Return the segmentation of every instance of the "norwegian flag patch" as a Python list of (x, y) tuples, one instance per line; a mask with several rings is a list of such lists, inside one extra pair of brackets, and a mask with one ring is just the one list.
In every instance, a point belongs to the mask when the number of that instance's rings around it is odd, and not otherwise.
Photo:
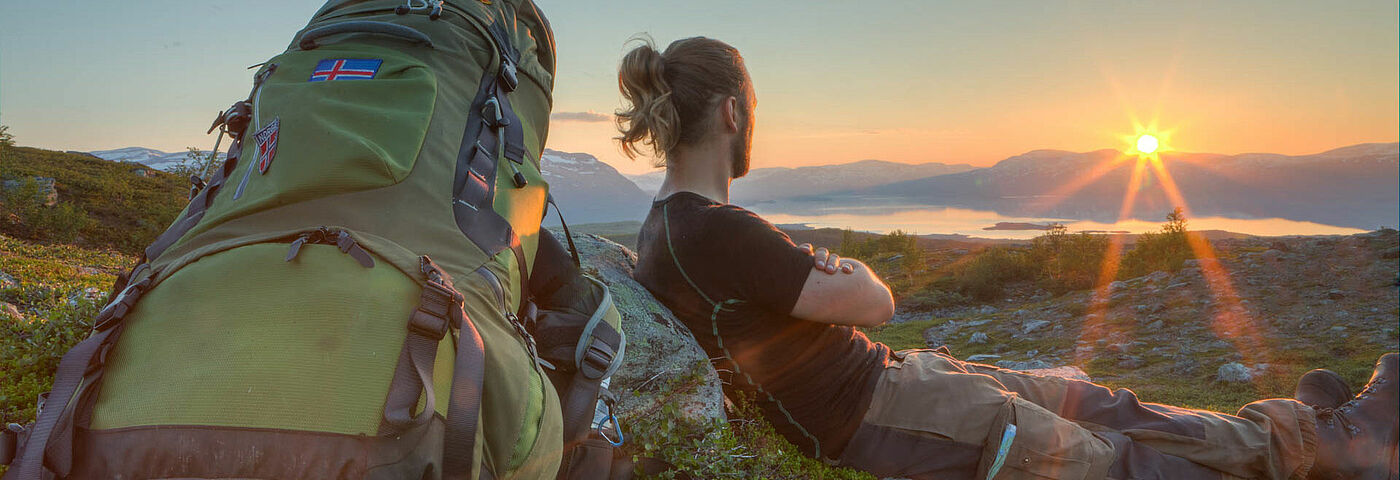
[(327, 59), (319, 61), (308, 81), (312, 82), (346, 80), (362, 80), (373, 79), (382, 64), (382, 59)]
[(253, 135), (256, 143), (256, 163), (260, 174), (265, 174), (269, 168), (277, 152), (278, 139), (280, 126), (280, 118), (275, 118), (268, 124), (259, 130)]

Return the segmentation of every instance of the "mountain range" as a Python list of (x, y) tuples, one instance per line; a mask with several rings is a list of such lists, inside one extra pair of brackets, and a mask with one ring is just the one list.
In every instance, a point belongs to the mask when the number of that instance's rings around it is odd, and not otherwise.
[[(1115, 150), (1084, 152), (1034, 150), (981, 169), (964, 164), (927, 163), (914, 165), (876, 160), (813, 167), (756, 169), (732, 184), (731, 202), (748, 207), (774, 201), (795, 213), (821, 213), (852, 206), (949, 206), (994, 211), (1005, 216), (1082, 219), (1108, 223), (1116, 220), (1138, 160)], [(1396, 225), (1400, 215), (1400, 143), (1369, 143), (1340, 148), (1316, 154), (1296, 156), (1262, 153), (1232, 155), (1169, 152), (1159, 155), (1159, 161), (1195, 215), (1240, 218), (1279, 218), (1366, 229)], [(642, 220), (665, 172), (626, 176), (587, 153), (570, 153), (547, 149), (542, 156), (542, 171), (569, 223), (579, 224)], [(1137, 219), (1158, 221), (1177, 204), (1150, 163), (1144, 163), (1133, 210)], [(136, 162), (163, 170), (178, 163), (185, 154), (135, 147), (91, 152), (104, 159)], [(552, 214), (544, 223), (558, 224)]]
[[(158, 170), (168, 171), (177, 166), (186, 158), (188, 152), (166, 152), (154, 149), (142, 147), (127, 147), (117, 149), (86, 152), (99, 158), (112, 161), (136, 163)], [(226, 153), (220, 153), (219, 158), (222, 159), (226, 157)], [(205, 151), (201, 153), (207, 154), (209, 152)]]
[[(1400, 217), (1400, 143), (1371, 143), (1340, 148), (1316, 154), (1295, 156), (1257, 153), (1234, 155), (1171, 152), (1160, 154), (1160, 163), (1195, 215), (1240, 218), (1279, 218), (1366, 229), (1395, 225)], [(1111, 222), (1116, 219), (1138, 160), (1113, 149), (1079, 153), (1050, 150), (1038, 150), (1006, 159), (991, 167), (804, 198), (826, 204), (885, 203), (944, 205), (993, 210), (1007, 216), (1056, 217)], [(1145, 165), (1133, 210), (1142, 220), (1158, 220), (1177, 205), (1150, 162)]]
[[(882, 185), (904, 180), (937, 176), (974, 170), (972, 165), (936, 163), (910, 164), (871, 159), (842, 164), (799, 167), (774, 167), (754, 169), (745, 176), (734, 181), (731, 186), (730, 201), (741, 206), (790, 198), (826, 194)], [(654, 195), (664, 178), (664, 170), (645, 174), (627, 176), (645, 191)]]

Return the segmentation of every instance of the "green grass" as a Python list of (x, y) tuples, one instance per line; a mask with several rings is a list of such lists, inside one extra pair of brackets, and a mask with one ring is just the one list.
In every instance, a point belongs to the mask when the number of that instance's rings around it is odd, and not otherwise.
[[(114, 249), (131, 254), (137, 254), (171, 223), (187, 203), (188, 181), (168, 173), (148, 169), (138, 165), (108, 161), (88, 156), (24, 147), (0, 147), (0, 180), (21, 180), (34, 177), (55, 177), (60, 206), (45, 209), (51, 211), (68, 203), (76, 214), (87, 216), (79, 225), (77, 244), (89, 247)], [(29, 240), (54, 241), (43, 229), (42, 220), (23, 213), (33, 212), (32, 199), (5, 198), (0, 204), (0, 233)], [(132, 172), (139, 169), (147, 172), (149, 176), (142, 176)]]
[(94, 250), (62, 245), (37, 245), (0, 235), (0, 270), (15, 278), (19, 284), (0, 290), (0, 301), (16, 306), (23, 318), (15, 318), (0, 312), (0, 421), (24, 424), (33, 420), (36, 399), (41, 392), (48, 390), (61, 355), (88, 335), (91, 321), (103, 299), (88, 299), (81, 294), (86, 289), (96, 289), (105, 295), (117, 274), (133, 265), (135, 259), (117, 252)]

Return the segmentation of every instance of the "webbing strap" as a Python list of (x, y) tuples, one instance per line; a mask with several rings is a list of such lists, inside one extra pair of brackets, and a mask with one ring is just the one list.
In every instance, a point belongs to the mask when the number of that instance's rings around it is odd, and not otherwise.
[[(411, 315), (408, 324), (408, 333), (392, 378), (380, 427), (380, 435), (392, 436), (428, 421), (435, 413), (435, 398), (432, 374), (439, 343), (455, 325), (457, 317), (453, 312), (455, 303), (460, 304), (461, 296), (449, 283), (439, 283), (430, 279), (423, 288), (418, 306)], [(414, 414), (420, 395), (424, 397), (424, 408), (419, 414)]]
[(210, 205), (231, 172), (236, 166), (241, 155), (242, 147), (241, 138), (235, 136), (224, 164), (207, 186), (200, 191), (189, 203), (184, 214), (178, 219), (151, 244), (144, 251), (145, 258), (153, 261), (202, 220)]
[(580, 267), (581, 263), (578, 250), (572, 238), (571, 233), (561, 210), (555, 201), (552, 193), (546, 195), (548, 205), (552, 206), (560, 221), (569, 249), (575, 267)]
[[(459, 304), (455, 310), (461, 314), (460, 332), (458, 337), (453, 379), (447, 412), (443, 456), (444, 479), (468, 478), (471, 473), (484, 379), (484, 343), (479, 333), (470, 319), (466, 317)], [(486, 476), (487, 468), (483, 461), (482, 476)]]

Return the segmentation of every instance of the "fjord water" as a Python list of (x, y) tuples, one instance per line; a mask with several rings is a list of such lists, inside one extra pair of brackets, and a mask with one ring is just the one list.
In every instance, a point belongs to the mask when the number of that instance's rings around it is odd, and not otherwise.
[[(1000, 214), (996, 211), (947, 206), (913, 205), (795, 205), (785, 202), (769, 202), (748, 207), (774, 224), (787, 225), (800, 224), (815, 228), (848, 228), (853, 230), (886, 233), (896, 229), (921, 235), (954, 235), (998, 239), (1029, 239), (1045, 233), (1040, 229), (1009, 230), (1005, 229), (985, 230), (999, 223), (1047, 225), (1051, 223), (1064, 223), (1071, 232), (1118, 232), (1141, 233), (1159, 230), (1163, 221), (1137, 218), (1117, 221), (1100, 221), (1063, 216), (1021, 216)], [(1261, 236), (1310, 235), (1347, 235), (1367, 231), (1363, 229), (1279, 218), (1232, 218), (1225, 216), (1189, 217), (1189, 225), (1192, 230), (1217, 230)], [(1163, 218), (1168, 211), (1157, 213), (1141, 212), (1138, 217)]]

